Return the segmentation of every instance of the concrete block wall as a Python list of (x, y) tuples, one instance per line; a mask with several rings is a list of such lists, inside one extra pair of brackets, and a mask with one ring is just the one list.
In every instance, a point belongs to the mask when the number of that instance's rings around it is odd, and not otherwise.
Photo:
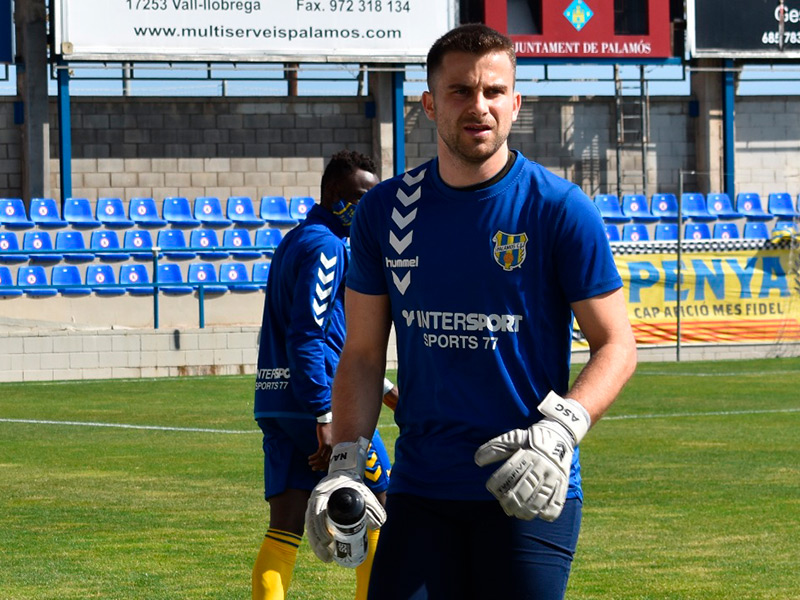
[(189, 329), (178, 332), (149, 330), (132, 332), (106, 331), (45, 330), (0, 332), (0, 345), (4, 350), (0, 355), (0, 382), (155, 377), (196, 375), (249, 374), (255, 373), (259, 329), (255, 327), (234, 327), (211, 330)]
[[(91, 198), (114, 196), (124, 198), (146, 196), (162, 199), (168, 196), (216, 196), (221, 198), (242, 195), (257, 199), (264, 195), (307, 196), (318, 198), (320, 177), (327, 157), (345, 146), (371, 155), (372, 149), (372, 122), (365, 114), (365, 97), (310, 99), (288, 98), (245, 99), (239, 98), (94, 98), (76, 97), (72, 99), (72, 195)], [(51, 112), (51, 196), (60, 198), (57, 116), (54, 106)]]
[(11, 98), (0, 98), (0, 197), (19, 197), (22, 186), (22, 181), (20, 157), (22, 152), (19, 126), (14, 124), (14, 105)]

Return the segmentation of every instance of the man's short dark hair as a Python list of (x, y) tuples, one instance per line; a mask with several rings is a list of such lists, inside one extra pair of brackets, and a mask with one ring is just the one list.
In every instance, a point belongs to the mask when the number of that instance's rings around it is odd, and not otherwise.
[(359, 170), (362, 170), (377, 175), (377, 168), (372, 158), (354, 150), (341, 150), (333, 155), (325, 169), (321, 181), (321, 199), (326, 197), (326, 190), (336, 182)]
[(512, 41), (506, 36), (485, 25), (477, 24), (467, 24), (454, 28), (436, 40), (430, 49), (426, 59), (428, 89), (432, 92), (433, 78), (441, 67), (445, 55), (454, 52), (458, 52), (482, 56), (491, 52), (506, 52), (511, 62), (512, 67), (516, 72), (516, 57)]

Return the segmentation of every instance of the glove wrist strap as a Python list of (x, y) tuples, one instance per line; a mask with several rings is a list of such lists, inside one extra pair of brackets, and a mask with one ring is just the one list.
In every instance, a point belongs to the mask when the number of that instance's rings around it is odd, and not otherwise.
[(575, 400), (561, 397), (552, 390), (540, 404), (537, 408), (544, 416), (552, 419), (567, 429), (573, 438), (574, 446), (577, 446), (588, 431), (591, 425), (591, 420), (587, 410), (581, 404)]
[(339, 471), (354, 471), (359, 477), (363, 474), (366, 464), (366, 456), (370, 441), (363, 437), (359, 437), (357, 442), (343, 442), (336, 445), (332, 451), (329, 467), (329, 474)]

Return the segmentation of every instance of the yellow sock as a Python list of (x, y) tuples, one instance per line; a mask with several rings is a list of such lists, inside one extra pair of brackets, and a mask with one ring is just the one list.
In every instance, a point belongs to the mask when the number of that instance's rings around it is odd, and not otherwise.
[(366, 600), (369, 584), (371, 571), (379, 536), (379, 530), (368, 530), (368, 553), (364, 562), (356, 568), (356, 600)]
[(268, 529), (253, 568), (252, 577), (252, 600), (284, 600), (290, 584), (300, 542), (302, 537), (289, 532), (273, 529)]

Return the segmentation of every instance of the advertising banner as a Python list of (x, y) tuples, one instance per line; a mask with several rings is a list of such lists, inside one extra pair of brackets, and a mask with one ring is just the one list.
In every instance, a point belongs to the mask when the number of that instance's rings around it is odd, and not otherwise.
[(522, 0), (484, 0), (485, 21), (487, 25), (510, 36), (515, 45), (517, 56), (523, 58), (596, 59), (600, 58), (659, 59), (672, 57), (671, 28), (668, 2), (661, 0), (643, 0), (643, 10), (636, 15), (639, 22), (633, 27), (619, 23), (614, 0), (546, 0), (539, 3)]
[(710, 250), (682, 254), (680, 269), (680, 297), (678, 289), (678, 264), (675, 251), (640, 254), (618, 254), (614, 257), (623, 280), (629, 315), (639, 345), (675, 343), (677, 339), (677, 320), (680, 315), (682, 343), (773, 343), (785, 341), (800, 342), (800, 288), (797, 259), (788, 249), (765, 244), (759, 249), (735, 249), (722, 252)]
[(776, 58), (797, 59), (800, 55), (800, 0), (702, 0), (687, 0), (687, 38), (690, 54), (694, 57), (725, 58)]
[(300, 62), (397, 62), (404, 63), (423, 62), (431, 43), (449, 29), (455, 22), (454, 0), (102, 0), (54, 0), (56, 52), (66, 60), (141, 60)]

